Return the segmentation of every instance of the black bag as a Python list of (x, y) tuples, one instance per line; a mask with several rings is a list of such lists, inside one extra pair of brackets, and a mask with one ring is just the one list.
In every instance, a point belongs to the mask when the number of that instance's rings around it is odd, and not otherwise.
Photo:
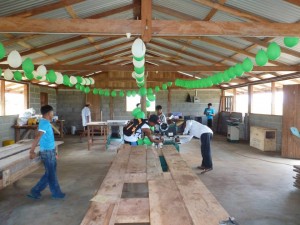
[(147, 124), (147, 120), (145, 119), (134, 119), (130, 121), (129, 121), (127, 125), (123, 127), (123, 134), (127, 136), (130, 136), (136, 133), (137, 130), (141, 128), (144, 124)]

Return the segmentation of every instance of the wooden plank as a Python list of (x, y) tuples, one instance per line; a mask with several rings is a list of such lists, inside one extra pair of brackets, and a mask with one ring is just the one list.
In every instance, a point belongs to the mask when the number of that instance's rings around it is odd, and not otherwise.
[(130, 198), (126, 199), (121, 199), (120, 201), (115, 223), (149, 223), (150, 221), (150, 217), (149, 210), (150, 212), (149, 199), (147, 198)]
[(152, 35), (152, 0), (145, 0), (141, 1), (141, 15), (142, 25), (142, 29), (141, 34), (142, 32), (142, 38), (144, 42), (150, 42)]
[(136, 147), (131, 147), (131, 151), (130, 155), (127, 169), (127, 173), (146, 173), (146, 148), (143, 146), (138, 146)]
[(109, 223), (107, 217), (110, 221), (115, 208), (115, 205), (118, 204), (119, 200), (121, 196), (124, 182), (124, 176), (126, 172), (129, 158), (131, 150), (129, 145), (122, 145), (111, 166), (97, 193), (91, 201), (92, 202), (86, 214), (81, 223), (83, 225), (92, 225)]
[(151, 224), (158, 225), (191, 225), (193, 224), (189, 215), (182, 200), (182, 198), (178, 190), (174, 181), (172, 180), (162, 180), (152, 180), (148, 181), (149, 189), (150, 216)]
[(163, 173), (159, 158), (158, 153), (152, 148), (147, 148), (147, 180), (158, 179), (163, 178)]
[(145, 173), (126, 173), (125, 176), (124, 183), (146, 183), (147, 181), (147, 174)]
[(174, 146), (164, 146), (162, 151), (167, 163), (172, 176), (177, 186), (182, 197), (186, 207), (191, 217), (194, 224), (201, 225), (213, 225), (217, 224), (222, 220), (227, 219), (229, 215), (216, 199), (190, 168), (182, 158), (176, 150)]

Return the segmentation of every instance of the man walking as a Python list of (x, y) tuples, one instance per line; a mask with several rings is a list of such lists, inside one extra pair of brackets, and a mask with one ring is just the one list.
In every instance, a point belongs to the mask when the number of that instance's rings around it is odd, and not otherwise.
[(41, 107), (41, 111), (43, 118), (39, 122), (38, 128), (38, 132), (33, 142), (30, 152), (30, 159), (35, 159), (36, 155), (34, 151), (38, 143), (40, 144), (40, 156), (45, 168), (45, 174), (41, 178), (39, 182), (32, 188), (30, 192), (27, 196), (34, 199), (41, 199), (41, 192), (49, 185), (50, 190), (52, 195), (52, 198), (57, 199), (62, 199), (66, 196), (61, 190), (58, 182), (56, 168), (57, 163), (56, 160), (56, 156), (54, 135), (52, 127), (50, 123), (53, 117), (53, 109), (51, 105), (46, 105)]
[(207, 126), (212, 129), (213, 123), (213, 116), (215, 116), (215, 112), (213, 108), (212, 107), (212, 103), (208, 103), (208, 107), (206, 109), (205, 107), (204, 114), (205, 115), (207, 116)]
[(82, 109), (81, 114), (82, 118), (83, 132), (80, 136), (80, 139), (82, 139), (82, 137), (86, 136), (87, 132), (87, 123), (91, 122), (91, 117), (90, 104), (88, 103), (86, 103), (84, 108)]
[(213, 135), (213, 131), (208, 127), (194, 120), (187, 120), (185, 123), (185, 128), (183, 134), (188, 134), (200, 139), (201, 143), (201, 154), (203, 159), (202, 160), (201, 166), (196, 167), (204, 171), (201, 172), (204, 173), (213, 169), (212, 159), (211, 154), (211, 150), (210, 143)]

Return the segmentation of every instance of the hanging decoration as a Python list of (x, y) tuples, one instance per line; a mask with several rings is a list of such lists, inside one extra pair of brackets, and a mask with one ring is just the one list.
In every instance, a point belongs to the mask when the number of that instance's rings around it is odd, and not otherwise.
[(14, 50), (10, 52), (7, 58), (8, 63), (10, 67), (15, 68), (16, 68), (20, 67), (22, 63), (22, 59), (21, 56), (18, 51)]
[(280, 57), (281, 51), (280, 47), (277, 43), (273, 42), (269, 44), (267, 50), (267, 55), (269, 60), (273, 60), (273, 61), (278, 59)]
[(285, 47), (286, 46), (290, 48), (295, 47), (299, 42), (299, 37), (285, 37), (284, 40)]
[(260, 49), (257, 53), (255, 59), (256, 63), (258, 66), (262, 66), (266, 65), (268, 61), (268, 58), (267, 54), (264, 50)]

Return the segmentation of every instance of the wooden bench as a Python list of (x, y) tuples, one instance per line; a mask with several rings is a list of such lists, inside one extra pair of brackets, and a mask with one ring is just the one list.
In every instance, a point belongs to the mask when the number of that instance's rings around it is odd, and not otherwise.
[[(170, 171), (163, 173), (156, 150), (149, 147), (142, 146), (132, 147), (128, 145), (122, 145), (107, 174), (95, 196), (91, 201), (91, 205), (82, 221), (81, 225), (95, 225), (132, 224), (171, 225), (218, 225), (220, 220), (228, 219), (229, 215), (181, 157), (174, 146), (163, 146), (162, 153), (166, 160)], [(124, 197), (125, 189), (132, 185), (132, 193), (139, 193), (138, 185), (144, 185), (148, 191), (146, 196), (136, 196)]]
[[(25, 176), (31, 173), (39, 168), (41, 164), (41, 160), (39, 156), (32, 160), (29, 157), (29, 153), (33, 140), (23, 140), (13, 145), (0, 148), (0, 190), (5, 187), (11, 184)], [(65, 142), (59, 141), (55, 141), (56, 148)], [(39, 151), (39, 146), (34, 150), (37, 154)]]

